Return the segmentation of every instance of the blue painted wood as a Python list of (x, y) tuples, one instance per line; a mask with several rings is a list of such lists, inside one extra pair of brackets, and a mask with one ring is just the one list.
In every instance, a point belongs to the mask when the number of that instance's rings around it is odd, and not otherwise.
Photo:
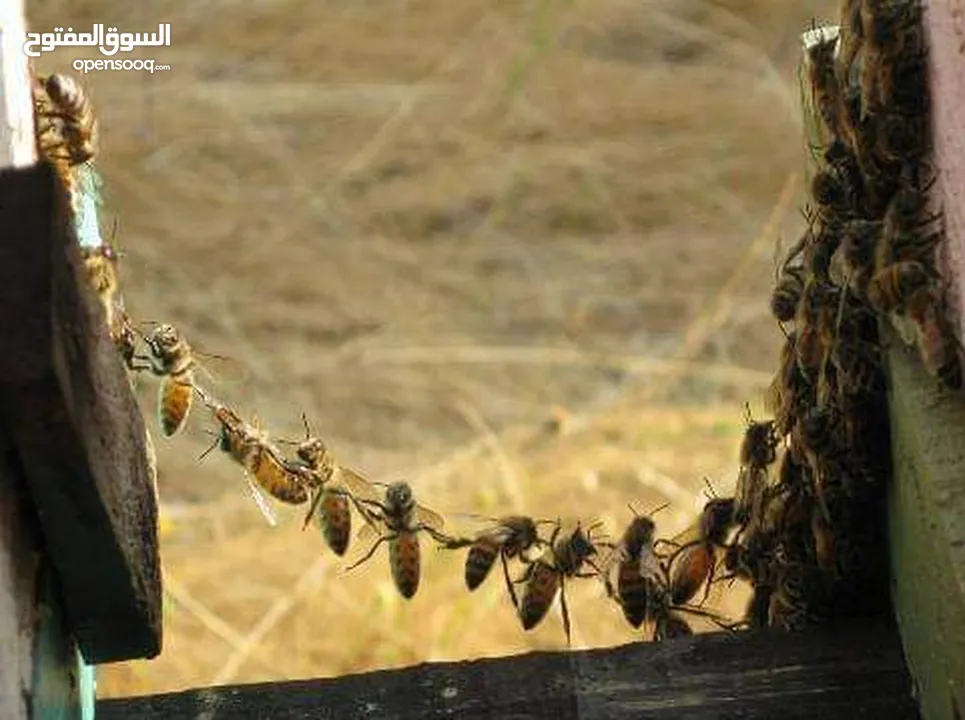
[(102, 197), (100, 191), (102, 180), (91, 163), (85, 163), (73, 168), (75, 182), (71, 200), (78, 243), (82, 247), (95, 248), (104, 244), (100, 229), (98, 208), (102, 206)]
[(74, 640), (70, 635), (60, 602), (54, 571), (47, 563), (41, 571), (38, 584), (37, 611), (37, 624), (33, 656), (34, 661), (30, 712), (32, 720), (94, 720), (95, 688), (94, 668), (84, 662)]

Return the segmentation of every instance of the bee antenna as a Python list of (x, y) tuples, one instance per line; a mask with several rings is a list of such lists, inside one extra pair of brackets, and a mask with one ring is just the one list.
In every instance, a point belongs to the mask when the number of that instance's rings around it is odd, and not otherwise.
[(708, 499), (713, 499), (717, 497), (717, 494), (710, 480), (707, 476), (704, 476), (703, 479), (706, 486), (705, 494), (708, 494)]
[(648, 516), (652, 517), (654, 515), (670, 506), (670, 501), (664, 503), (648, 513)]
[(302, 414), (302, 418), (305, 431), (306, 435), (306, 440), (311, 438), (311, 432), (309, 423), (306, 412), (303, 409)]
[(627, 503), (627, 506), (635, 517), (639, 516), (639, 514), (634, 507), (632, 501), (631, 501)]
[[(212, 451), (216, 448), (219, 443), (220, 438), (216, 437), (215, 441), (198, 457), (198, 462), (201, 462)], [(211, 430), (207, 430), (208, 433), (215, 435)]]

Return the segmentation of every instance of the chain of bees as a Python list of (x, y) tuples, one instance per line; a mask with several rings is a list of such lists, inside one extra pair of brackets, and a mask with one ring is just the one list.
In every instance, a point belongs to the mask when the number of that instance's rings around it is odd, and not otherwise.
[[(330, 549), (341, 558), (349, 548), (354, 514), (364, 523), (358, 538), (372, 545), (349, 569), (368, 561), (386, 543), (394, 586), (404, 598), (412, 598), (419, 589), (423, 535), (445, 550), (467, 549), (464, 580), (469, 591), (477, 589), (499, 563), (507, 593), (525, 630), (538, 626), (558, 596), (566, 638), (570, 636), (566, 583), (595, 578), (621, 609), (627, 621), (654, 640), (693, 633), (687, 616), (702, 616), (722, 628), (773, 626), (789, 629), (873, 610), (887, 601), (887, 570), (881, 535), (883, 489), (889, 477), (887, 412), (878, 319), (891, 317), (920, 348), (926, 368), (950, 389), (962, 386), (962, 375), (934, 257), (942, 236), (938, 215), (927, 212), (928, 99), (919, 2), (844, 0), (840, 28), (806, 33), (805, 75), (815, 113), (817, 145), (807, 229), (783, 261), (771, 308), (787, 338), (769, 398), (773, 419), (755, 422), (747, 407), (747, 426), (740, 452), (740, 470), (733, 498), (710, 496), (695, 525), (672, 540), (657, 539), (653, 514), (636, 513), (617, 542), (609, 540), (599, 523), (581, 524), (519, 516), (484, 518), (485, 528), (468, 538), (448, 533), (441, 516), (417, 502), (408, 482), (374, 483), (337, 461), (303, 416), (305, 435), (300, 441), (275, 438), (216, 399), (196, 381), (200, 355), (172, 324), (136, 326), (126, 312), (118, 290), (117, 254), (109, 244), (81, 250), (120, 357), (131, 374), (147, 371), (159, 378), (158, 423), (167, 439), (183, 430), (195, 400), (210, 412), (215, 440), (201, 458), (218, 448), (237, 465), (264, 516), (276, 524), (267, 496), (282, 503), (307, 506), (303, 525), (316, 524)], [(95, 157), (96, 121), (89, 98), (73, 78), (59, 74), (35, 78), (38, 147), (71, 187), (72, 168)], [(745, 617), (737, 623), (703, 607), (713, 584), (740, 578), (754, 589)]]

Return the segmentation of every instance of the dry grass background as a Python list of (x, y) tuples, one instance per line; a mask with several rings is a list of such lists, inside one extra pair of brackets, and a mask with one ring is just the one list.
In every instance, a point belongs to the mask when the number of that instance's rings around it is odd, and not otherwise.
[[(804, 154), (796, 72), (801, 30), (832, 15), (831, 0), (467, 0), (120, 2), (115, 0), (34, 3), (29, 16), (34, 29), (104, 22), (132, 32), (170, 21), (173, 44), (152, 56), (172, 71), (156, 74), (104, 72), (86, 77), (100, 112), (108, 228), (117, 214), (127, 305), (138, 318), (176, 322), (200, 348), (243, 361), (249, 378), (216, 391), (282, 436), (299, 437), (302, 409), (344, 462), (379, 480), (409, 478), (421, 500), (438, 511), (602, 517), (614, 533), (628, 519), (627, 501), (643, 508), (670, 500), (657, 525), (668, 535), (692, 520), (705, 474), (724, 492), (734, 483), (743, 400), (756, 401), (775, 364), (779, 335), (766, 310), (778, 243), (799, 229)], [(140, 694), (208, 684), (333, 675), (433, 660), (500, 655), (564, 645), (557, 612), (530, 634), (520, 630), (496, 576), (471, 596), (462, 584), (459, 558), (429, 551), (423, 588), (412, 602), (401, 601), (390, 584), (384, 553), (351, 574), (284, 508), (280, 528), (268, 528), (246, 495), (237, 469), (220, 456), (196, 463), (207, 441), (200, 412), (185, 435), (159, 445), (165, 586), (165, 650), (157, 660), (102, 667), (97, 678), (101, 696)], [(576, 646), (605, 646), (633, 640), (619, 613), (592, 582), (573, 589)], [(62, 49), (41, 60), (40, 70), (67, 70), (75, 56)], [(141, 400), (153, 424), (154, 381), (144, 379)]]

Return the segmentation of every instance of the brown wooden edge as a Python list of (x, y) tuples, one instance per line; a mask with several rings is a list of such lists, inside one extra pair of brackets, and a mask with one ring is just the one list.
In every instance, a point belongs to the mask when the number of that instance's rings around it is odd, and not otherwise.
[(44, 547), (56, 569), (70, 628), (89, 664), (156, 656), (161, 648), (161, 585), (157, 530), (157, 500), (147, 463), (144, 423), (119, 357), (109, 337), (100, 305), (90, 289), (68, 217), (67, 195), (50, 167), (41, 164), (29, 169), (0, 171), (0, 410), (24, 473), (43, 533)]
[(610, 649), (554, 653), (540, 652), (505, 658), (433, 664), (337, 678), (195, 689), (179, 693), (99, 701), (97, 720), (198, 718), (234, 720), (314, 718), (378, 718), (384, 720), (459, 718), (465, 720), (492, 718), (570, 720), (650, 718), (671, 720), (738, 718), (853, 720), (860, 718), (891, 720), (919, 718), (894, 625), (878, 620), (836, 628), (821, 627), (797, 634), (764, 631), (702, 635), (659, 643), (637, 643)]

